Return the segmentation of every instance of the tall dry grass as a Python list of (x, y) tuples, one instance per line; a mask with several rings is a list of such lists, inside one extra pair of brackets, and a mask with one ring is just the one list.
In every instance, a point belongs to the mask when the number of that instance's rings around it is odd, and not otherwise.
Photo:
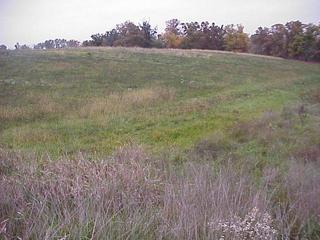
[(24, 105), (10, 106), (0, 106), (0, 121), (6, 122), (10, 122), (22, 120), (24, 121), (42, 117), (47, 117), (65, 114), (72, 116), (75, 115), (85, 118), (104, 117), (106, 116), (123, 114), (133, 109), (150, 107), (163, 102), (175, 99), (175, 93), (174, 89), (162, 87), (151, 87), (153, 88), (133, 89), (129, 89), (120, 93), (113, 93), (105, 97), (93, 98), (85, 101), (72, 108), (70, 107), (64, 107), (51, 97), (44, 94), (37, 94), (37, 96), (30, 95), (26, 95)]
[(130, 90), (120, 93), (113, 93), (103, 98), (95, 98), (88, 101), (85, 105), (80, 108), (79, 115), (82, 117), (88, 117), (103, 116), (115, 114), (120, 114), (134, 108), (151, 106), (157, 103), (160, 103), (164, 101), (173, 100), (175, 97), (175, 91), (172, 89), (160, 87), (153, 87), (155, 88), (134, 89)]
[(22, 106), (12, 106), (6, 105), (0, 106), (0, 121), (4, 121), (8, 122), (20, 120), (28, 120), (44, 116), (63, 113), (64, 112), (64, 108), (47, 95), (43, 94), (38, 94), (37, 96), (27, 95), (25, 101)]
[(278, 203), (275, 207), (275, 213), (279, 230), (286, 239), (320, 239), (320, 183), (319, 164), (317, 167), (314, 163), (306, 164), (299, 162), (292, 162), (287, 175), (284, 179), (282, 184), (284, 185), (278, 197)]
[[(36, 162), (33, 157), (2, 150), (0, 156), (0, 234), (3, 239), (19, 238), (24, 239), (221, 239), (240, 239), (235, 236), (246, 236), (242, 239), (266, 239), (262, 236), (270, 236), (282, 239), (301, 239), (306, 236), (313, 240), (318, 238), (320, 210), (318, 199), (320, 200), (318, 167), (301, 164), (293, 164), (287, 174), (283, 175), (276, 169), (266, 169), (265, 174), (260, 184), (254, 181), (247, 173), (246, 167), (235, 169), (230, 162), (218, 169), (206, 164), (187, 163), (177, 170), (166, 168), (165, 162), (152, 159), (138, 146), (121, 147), (110, 159), (95, 161), (88, 160), (81, 154), (73, 160), (64, 158), (54, 162), (47, 160)], [(268, 229), (276, 231), (270, 233)], [(248, 218), (251, 222), (248, 226)]]
[[(158, 205), (160, 200), (161, 184), (158, 171), (150, 167), (143, 153), (140, 148), (123, 149), (112, 158), (107, 161), (91, 162), (79, 156), (76, 160), (62, 160), (55, 162), (47, 162), (32, 168), (33, 164), (28, 163), (24, 169), (25, 163), (22, 158), (16, 157), (15, 161), (7, 160), (6, 153), (1, 159), (2, 168), (7, 169), (1, 176), (0, 190), (2, 194), (0, 199), (1, 205), (1, 222), (6, 225), (2, 233), (6, 238), (17, 237), (24, 239), (59, 239), (65, 236), (72, 239), (79, 239), (86, 236), (91, 236), (95, 238), (104, 238), (110, 234), (115, 236), (119, 234), (124, 234), (128, 231), (124, 228), (131, 226), (132, 228), (141, 221), (148, 208)], [(115, 226), (114, 232), (108, 233), (108, 231)], [(116, 227), (122, 227), (118, 231)]]

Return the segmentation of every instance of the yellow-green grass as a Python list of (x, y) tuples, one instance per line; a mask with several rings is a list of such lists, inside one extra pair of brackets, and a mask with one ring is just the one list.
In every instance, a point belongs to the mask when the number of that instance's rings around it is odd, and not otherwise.
[(274, 58), (209, 51), (183, 50), (158, 50), (111, 48), (82, 48), (78, 49), (43, 51), (11, 51), (7, 54), (0, 54), (0, 147), (24, 150), (40, 153), (48, 153), (53, 156), (81, 151), (92, 154), (108, 154), (118, 147), (129, 142), (134, 142), (156, 152), (171, 148), (183, 150), (188, 149), (202, 139), (218, 131), (231, 137), (230, 130), (240, 122), (251, 121), (257, 118), (267, 111), (280, 111), (286, 105), (299, 101), (311, 91), (320, 88), (320, 65)]

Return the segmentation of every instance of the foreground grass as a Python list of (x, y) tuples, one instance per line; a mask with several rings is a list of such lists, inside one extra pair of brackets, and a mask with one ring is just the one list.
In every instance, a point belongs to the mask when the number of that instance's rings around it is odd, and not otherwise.
[(120, 146), (129, 142), (136, 142), (158, 152), (172, 146), (183, 150), (187, 149), (206, 135), (217, 130), (224, 131), (243, 120), (247, 120), (257, 117), (267, 110), (279, 110), (286, 104), (300, 99), (301, 94), (319, 85), (320, 70), (319, 65), (269, 58), (202, 51), (121, 49), (99, 48), (56, 51), (31, 51), (11, 52), (7, 55), (0, 55), (0, 144), (5, 148), (32, 150), (39, 153), (48, 153), (55, 157), (65, 153), (72, 154), (80, 150), (87, 153), (108, 154)]

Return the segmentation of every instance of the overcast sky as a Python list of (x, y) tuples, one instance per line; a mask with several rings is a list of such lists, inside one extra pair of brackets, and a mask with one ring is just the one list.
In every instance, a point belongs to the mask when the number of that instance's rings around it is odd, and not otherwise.
[(305, 23), (320, 23), (320, 0), (0, 0), (0, 44), (5, 44), (12, 48), (16, 42), (23, 44), (34, 44), (48, 39), (61, 38), (82, 40), (89, 39), (91, 34), (96, 33), (102, 33), (118, 24), (128, 20), (134, 21), (136, 23), (147, 20), (154, 26), (158, 26), (158, 30), (162, 31), (166, 20), (177, 18), (182, 21), (201, 21), (206, 20), (220, 24), (240, 23), (244, 25), (247, 32), (252, 33), (260, 26), (270, 26), (276, 23), (283, 23), (293, 20), (299, 20)]

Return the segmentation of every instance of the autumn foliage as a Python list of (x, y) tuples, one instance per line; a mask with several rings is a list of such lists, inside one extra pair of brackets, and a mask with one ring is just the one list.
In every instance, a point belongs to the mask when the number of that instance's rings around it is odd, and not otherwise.
[[(144, 21), (138, 25), (130, 21), (118, 24), (114, 28), (103, 33), (92, 34), (90, 40), (84, 40), (80, 46), (87, 47), (93, 46), (98, 47), (102, 46), (119, 47), (165, 48), (196, 49), (202, 49), (241, 52), (246, 52), (264, 55), (309, 61), (320, 61), (320, 25), (312, 24), (305, 24), (299, 21), (292, 21), (285, 24), (275, 24), (270, 27), (259, 27), (251, 36), (245, 32), (243, 25), (238, 24), (222, 25), (220, 26), (207, 21), (197, 22), (182, 22), (177, 19), (166, 20), (166, 26), (164, 32), (159, 34), (157, 28), (152, 26), (148, 21)], [(79, 47), (81, 43), (75, 40), (56, 39), (52, 40), (50, 39), (32, 46), (35, 49), (48, 49), (71, 48)], [(18, 42), (14, 47), (19, 50), (31, 49), (26, 45), (20, 45)], [(6, 45), (1, 45), (0, 50), (6, 50)]]

